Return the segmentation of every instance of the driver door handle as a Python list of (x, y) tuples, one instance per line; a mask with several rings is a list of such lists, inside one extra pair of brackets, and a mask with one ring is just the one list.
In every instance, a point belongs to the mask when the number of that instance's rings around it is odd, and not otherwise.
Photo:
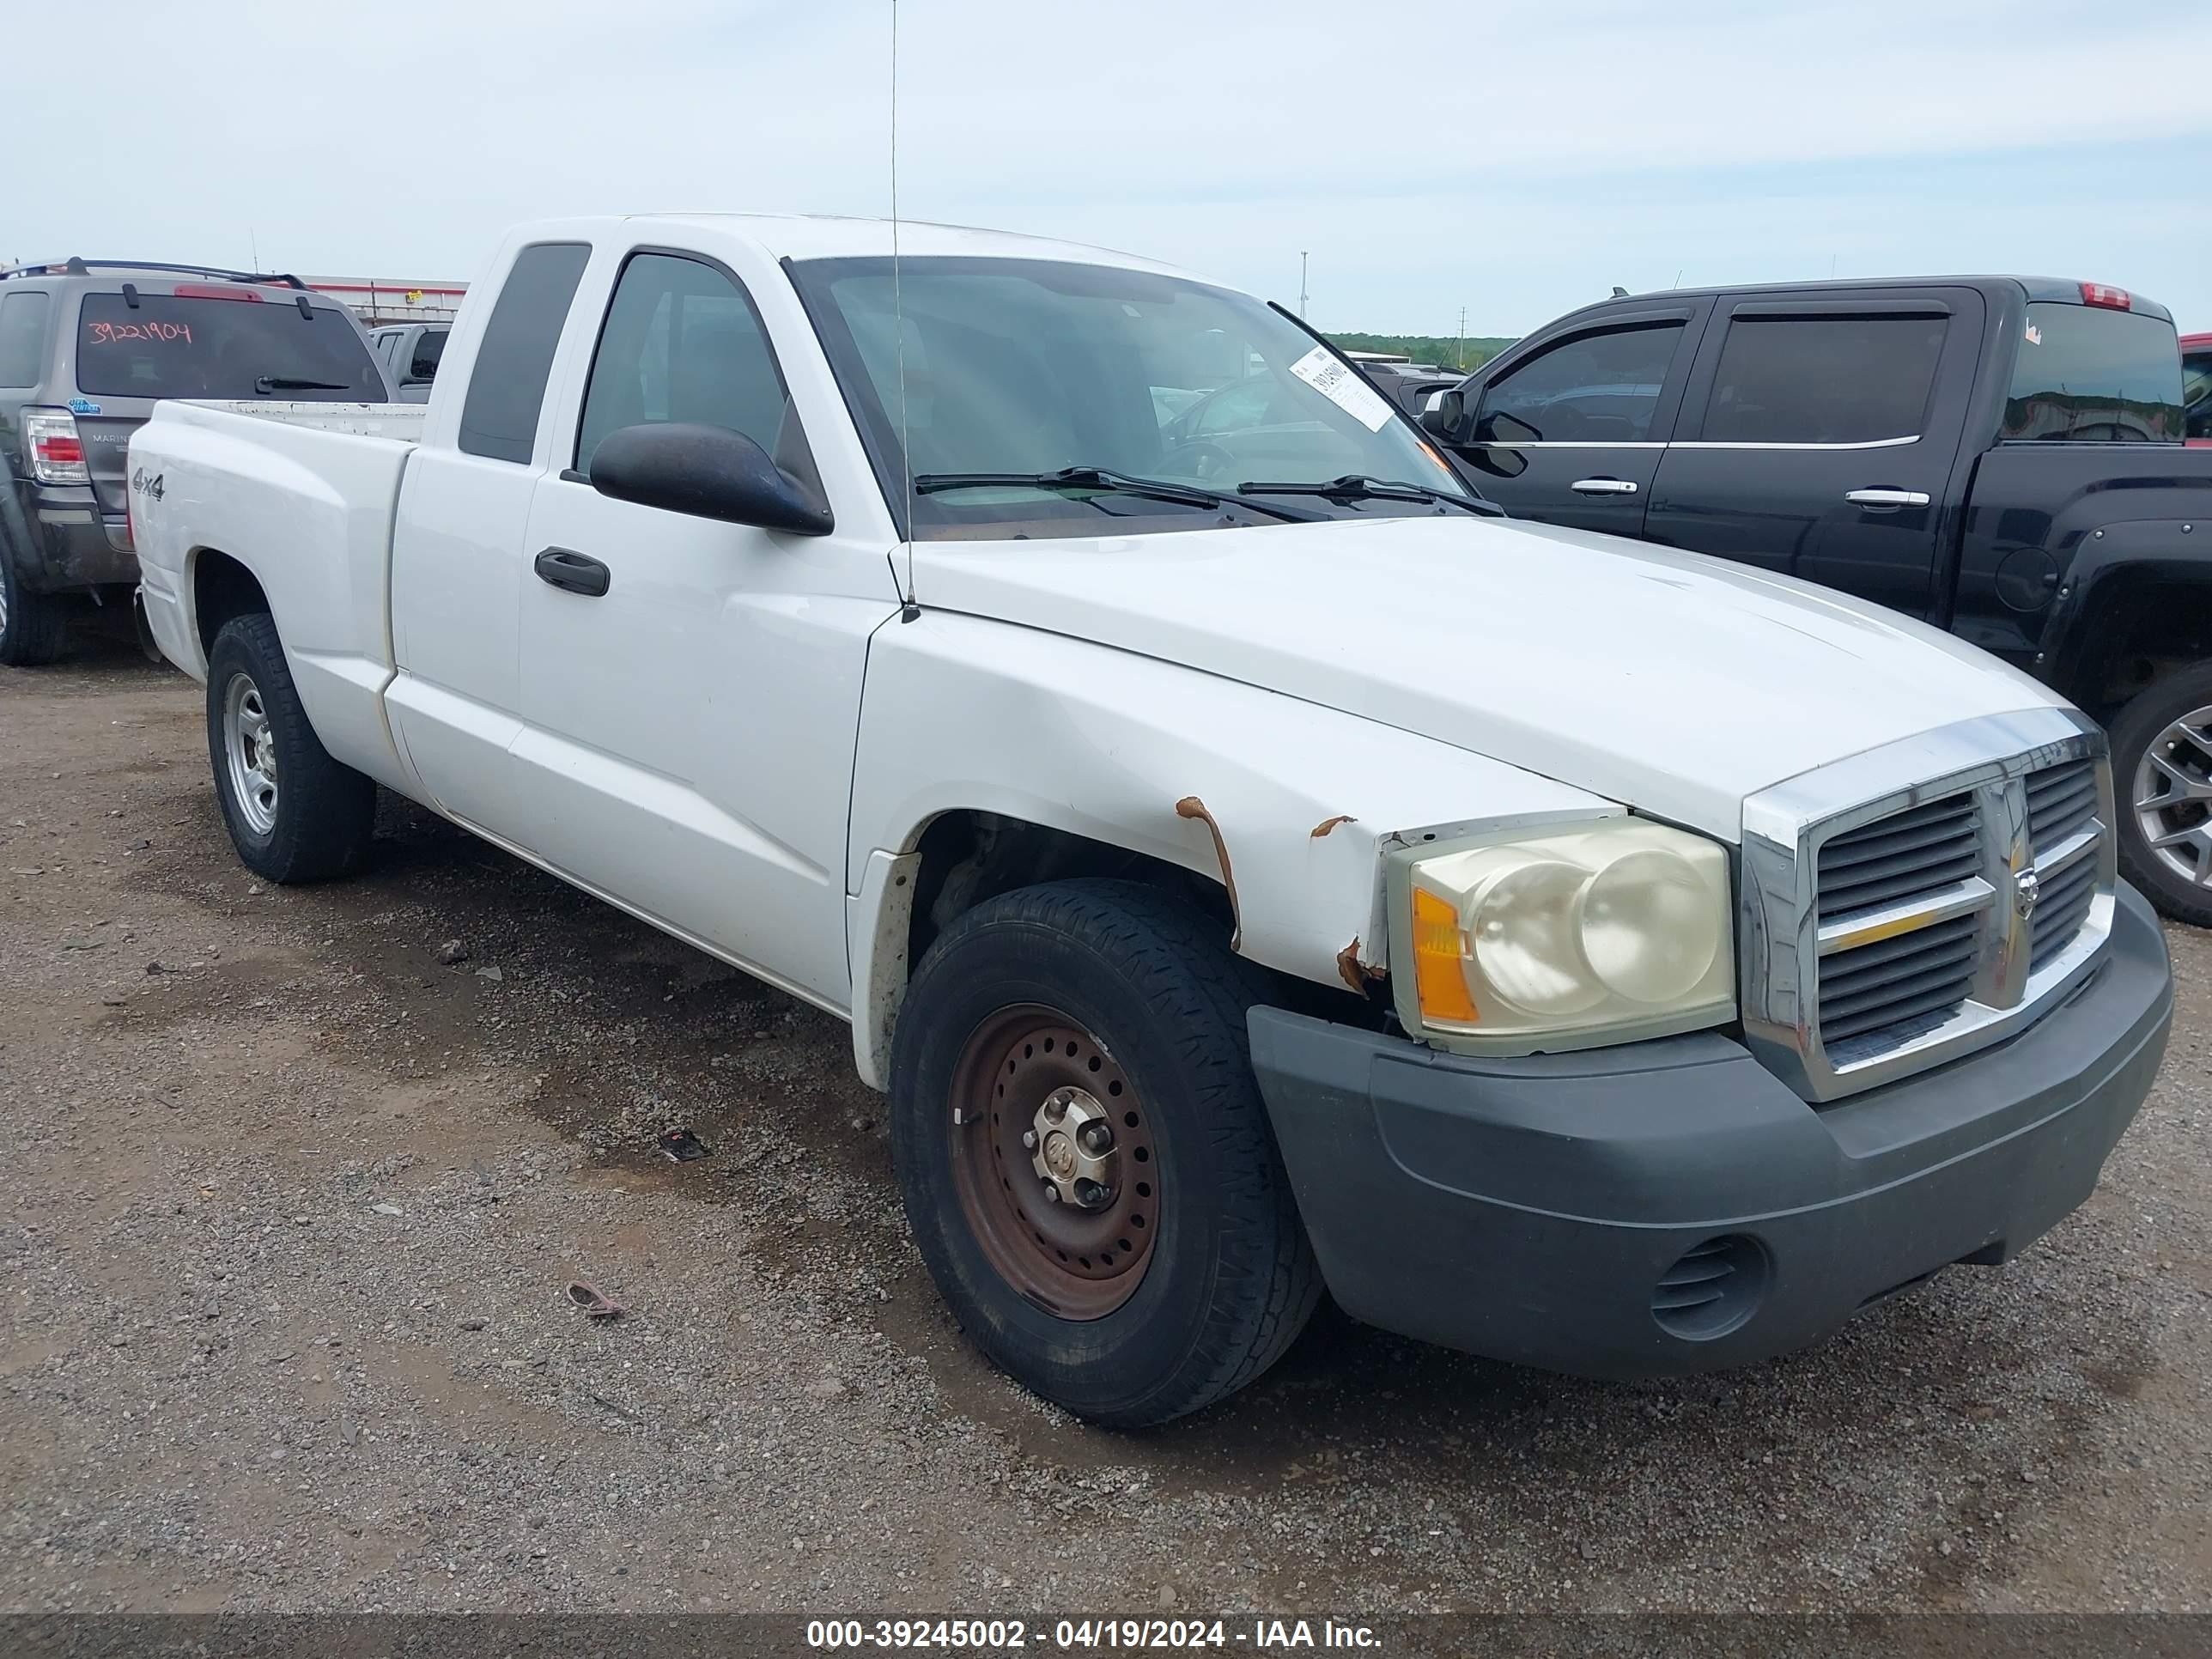
[(1905, 507), (1924, 507), (1929, 504), (1931, 496), (1926, 492), (1883, 487), (1853, 489), (1845, 493), (1846, 502), (1869, 508), (1891, 508)]
[(568, 549), (550, 546), (537, 556), (534, 563), (536, 574), (546, 583), (565, 591), (592, 598), (605, 596), (611, 587), (611, 570), (604, 562)]
[(1601, 496), (1613, 495), (1625, 496), (1638, 493), (1638, 486), (1636, 482), (1609, 477), (1591, 477), (1575, 481), (1569, 487), (1575, 492), (1584, 495)]

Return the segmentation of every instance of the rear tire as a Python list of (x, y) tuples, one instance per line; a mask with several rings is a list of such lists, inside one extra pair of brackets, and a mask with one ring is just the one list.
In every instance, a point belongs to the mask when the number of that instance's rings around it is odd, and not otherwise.
[(349, 874), (364, 862), (373, 833), (376, 793), (374, 781), (336, 761), (320, 744), (300, 702), (273, 620), (266, 613), (252, 613), (224, 623), (208, 655), (207, 726), (211, 763), (225, 823), (241, 860), (256, 873), (281, 884), (313, 882)]
[[(1307, 1322), (1322, 1286), (1248, 1057), (1246, 982), (1214, 926), (1164, 894), (1137, 884), (1084, 879), (1045, 884), (998, 896), (957, 919), (933, 945), (913, 978), (895, 1033), (891, 1115), (894, 1158), (909, 1219), (928, 1270), (963, 1328), (991, 1361), (1033, 1391), (1101, 1426), (1140, 1429), (1200, 1409), (1246, 1385), (1277, 1359)], [(1045, 1201), (1056, 1125), (1073, 1127), (1100, 1158), (1066, 1164), (1066, 1197)]]
[(62, 654), (65, 645), (69, 616), (67, 601), (63, 597), (31, 592), (19, 579), (3, 544), (0, 546), (0, 664), (21, 667), (41, 666), (54, 663)]
[(2168, 918), (2212, 927), (2212, 663), (2203, 663), (2160, 679), (2125, 705), (2110, 726), (2119, 859), (2122, 872)]

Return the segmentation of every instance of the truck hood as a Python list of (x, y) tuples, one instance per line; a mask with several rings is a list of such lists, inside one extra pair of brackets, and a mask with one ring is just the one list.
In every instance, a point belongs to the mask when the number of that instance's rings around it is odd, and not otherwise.
[(1907, 617), (1808, 584), (1693, 554), (1565, 528), (1455, 514), (1089, 538), (916, 543), (914, 583), (921, 604), (1097, 641), (1330, 707), (1479, 753), (1734, 842), (1745, 797), (1776, 781), (1878, 745), (1975, 716), (2063, 704), (2048, 689), (1987, 654)]

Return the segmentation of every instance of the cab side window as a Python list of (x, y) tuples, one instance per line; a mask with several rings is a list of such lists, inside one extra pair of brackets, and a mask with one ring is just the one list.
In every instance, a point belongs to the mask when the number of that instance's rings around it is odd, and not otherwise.
[(1777, 443), (1862, 443), (1919, 437), (1943, 343), (1947, 319), (1939, 316), (1738, 317), (1729, 325), (1700, 436), (1705, 441)]
[(616, 429), (641, 423), (686, 422), (720, 426), (744, 433), (772, 457), (797, 437), (786, 387), (761, 321), (746, 295), (720, 269), (696, 259), (650, 252), (633, 255), (618, 278), (601, 331), (580, 412), (574, 466), (586, 472), (598, 444)]
[(458, 447), (465, 453), (525, 465), (531, 464), (542, 404), (568, 312), (591, 252), (586, 244), (538, 244), (520, 251), (510, 270), (479, 343), (459, 423)]
[(1478, 410), (1476, 437), (1483, 442), (1632, 442), (1649, 441), (1653, 416), (1684, 328), (1680, 321), (1576, 335), (1521, 364), (1485, 389)]

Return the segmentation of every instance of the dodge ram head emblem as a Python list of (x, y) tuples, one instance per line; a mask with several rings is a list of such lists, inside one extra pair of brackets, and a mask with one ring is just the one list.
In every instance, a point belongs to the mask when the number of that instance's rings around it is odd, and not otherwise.
[(2015, 878), (2016, 885), (2015, 905), (2018, 915), (2023, 919), (2031, 917), (2039, 900), (2039, 879), (2034, 869), (2020, 872)]

